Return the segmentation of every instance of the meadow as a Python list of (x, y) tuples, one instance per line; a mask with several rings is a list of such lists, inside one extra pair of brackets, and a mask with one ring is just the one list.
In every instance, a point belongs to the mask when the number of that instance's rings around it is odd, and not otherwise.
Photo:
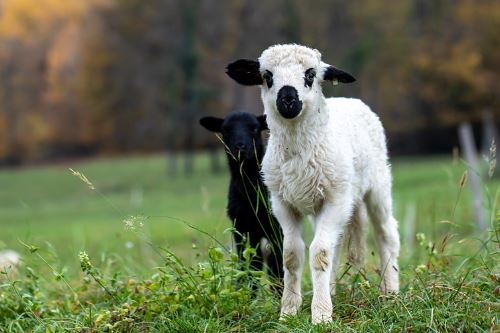
[[(5, 270), (0, 276), (0, 332), (112, 332), (310, 332), (367, 332), (382, 331), (442, 332), (500, 331), (499, 318), (500, 275), (498, 249), (500, 181), (484, 178), (483, 184), (489, 231), (478, 232), (473, 219), (465, 163), (451, 157), (397, 159), (393, 161), (395, 215), (399, 221), (402, 246), (400, 264), (402, 287), (399, 296), (382, 297), (378, 292), (377, 255), (371, 237), (366, 267), (359, 271), (346, 264), (342, 266), (337, 296), (334, 301), (334, 322), (328, 325), (313, 326), (309, 323), (310, 281), (306, 276), (303, 286), (305, 298), (300, 316), (279, 322), (279, 299), (268, 280), (259, 272), (251, 272), (245, 263), (238, 263), (231, 249), (230, 225), (225, 213), (228, 173), (211, 174), (207, 154), (197, 154), (194, 174), (167, 178), (165, 157), (160, 155), (78, 161), (49, 166), (0, 171), (0, 248), (14, 249), (22, 253), (22, 263), (15, 271)], [(256, 283), (262, 285), (256, 293), (248, 285)], [(310, 225), (305, 223), (306, 239), (310, 240)]]

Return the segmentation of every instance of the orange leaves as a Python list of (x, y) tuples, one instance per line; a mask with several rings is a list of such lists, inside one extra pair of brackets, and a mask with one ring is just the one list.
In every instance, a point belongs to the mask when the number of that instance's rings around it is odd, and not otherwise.
[(60, 23), (76, 22), (81, 18), (85, 8), (85, 1), (77, 0), (6, 0), (3, 6), (0, 18), (0, 36), (8, 38), (14, 38), (23, 40), (29, 42), (51, 33)]

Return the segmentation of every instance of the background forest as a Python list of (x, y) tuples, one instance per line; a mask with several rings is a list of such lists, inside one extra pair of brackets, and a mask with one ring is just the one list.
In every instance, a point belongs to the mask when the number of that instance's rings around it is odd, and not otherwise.
[(294, 0), (257, 1), (173, 0), (0, 0), (0, 165), (16, 165), (70, 157), (145, 151), (191, 151), (220, 145), (212, 135), (198, 127), (197, 119), (205, 115), (224, 115), (235, 108), (260, 114), (261, 106), (257, 88), (245, 89), (236, 85), (224, 73), (225, 66), (236, 58), (257, 58), (263, 49), (272, 44), (295, 42), (318, 48), (326, 61), (350, 72), (358, 79), (356, 84), (325, 88), (326, 95), (360, 97), (380, 115), (388, 131), (389, 143), (393, 154), (449, 153), (458, 142), (456, 127), (460, 122), (469, 121), (474, 124), (478, 138), (481, 121), (499, 116), (500, 34), (500, 2), (493, 0), (446, 0), (436, 1), (414, 0), (390, 1), (360, 0), (356, 1), (324, 0), (310, 2)]

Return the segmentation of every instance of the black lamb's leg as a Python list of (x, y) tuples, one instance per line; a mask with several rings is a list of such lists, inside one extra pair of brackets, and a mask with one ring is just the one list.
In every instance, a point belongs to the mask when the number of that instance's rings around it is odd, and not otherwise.
[[(236, 232), (233, 234), (237, 250), (238, 255), (240, 260), (240, 263), (244, 263), (246, 260), (243, 256), (247, 243), (250, 247), (255, 249), (256, 253), (250, 260), (249, 265), (251, 270), (262, 270), (263, 266), (262, 252), (259, 245), (260, 239), (259, 237), (253, 237), (248, 233), (243, 234)], [(249, 280), (246, 281), (250, 283), (251, 289), (255, 292), (257, 289), (257, 285), (253, 279), (248, 275)]]
[(280, 291), (282, 287), (284, 274), (283, 269), (283, 260), (282, 255), (283, 237), (282, 232), (279, 226), (274, 230), (274, 234), (268, 239), (271, 252), (268, 259), (267, 263), (269, 274), (271, 278), (276, 290)]
[(263, 259), (261, 247), (260, 245), (261, 237), (254, 235), (248, 234), (249, 240), (249, 245), (257, 251), (255, 255), (252, 259), (251, 257), (250, 266), (253, 271), (254, 270), (262, 270), (263, 266)]
[(247, 233), (243, 235), (237, 232), (233, 233), (238, 255), (241, 262), (245, 262), (245, 258), (243, 257), (243, 253), (246, 247), (247, 242), (252, 249), (253, 247), (256, 251), (256, 254), (250, 260), (250, 266), (252, 270), (262, 270), (263, 265), (262, 258), (262, 252), (260, 248), (260, 238), (256, 237), (252, 237), (251, 234)]
[(244, 249), (243, 236), (237, 231), (233, 233), (234, 241), (235, 243), (238, 256), (241, 263), (243, 260), (243, 251)]

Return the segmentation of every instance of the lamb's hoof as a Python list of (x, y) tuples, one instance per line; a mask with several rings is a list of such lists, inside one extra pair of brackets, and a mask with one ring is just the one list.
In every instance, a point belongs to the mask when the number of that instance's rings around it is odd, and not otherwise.
[(300, 299), (296, 299), (292, 302), (288, 302), (286, 305), (282, 305), (281, 310), (280, 316), (280, 320), (286, 320), (288, 317), (297, 315), (301, 305), (301, 299), (299, 298)]
[(399, 290), (397, 289), (387, 289), (382, 291), (383, 294), (389, 296), (393, 295), (397, 295), (399, 292)]
[(320, 303), (316, 303), (313, 298), (313, 303), (311, 307), (312, 321), (313, 324), (318, 324), (331, 322), (332, 320), (332, 311), (333, 313), (332, 305), (330, 302)]
[(281, 313), (279, 319), (279, 321), (285, 321), (289, 318), (295, 315), (289, 314)]
[(283, 308), (281, 309), (280, 318), (281, 321), (285, 320), (289, 317), (297, 315), (300, 306), (295, 307), (291, 307)]
[(383, 282), (380, 286), (380, 290), (383, 295), (387, 295), (388, 296), (393, 295), (397, 295), (399, 292), (399, 283), (385, 283)]
[(332, 317), (332, 313), (321, 313), (317, 312), (319, 313), (313, 313), (312, 316), (312, 323), (314, 324), (318, 324), (329, 323), (333, 321)]

